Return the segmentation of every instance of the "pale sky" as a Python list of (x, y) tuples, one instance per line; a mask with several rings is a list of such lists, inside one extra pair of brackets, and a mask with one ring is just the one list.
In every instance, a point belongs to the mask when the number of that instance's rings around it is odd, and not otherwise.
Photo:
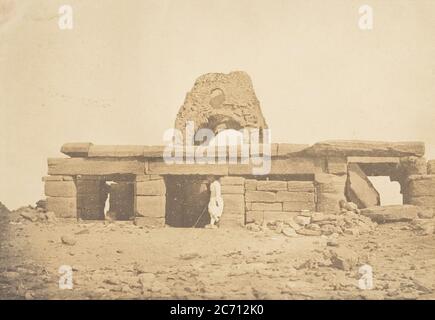
[[(418, 140), (426, 142), (427, 158), (435, 158), (435, 0), (396, 1), (304, 0), (121, 0), (0, 0), (0, 200), (11, 208), (33, 203), (44, 197), (41, 179), (47, 172), (46, 158), (62, 156), (59, 151), (63, 142), (88, 141), (97, 144), (162, 144), (163, 131), (173, 126), (176, 114), (197, 77), (210, 72), (246, 71), (251, 77), (274, 142), (309, 143), (330, 139), (358, 139), (399, 141)], [(374, 14), (373, 30), (363, 31), (358, 28), (358, 8), (365, 3), (373, 7)], [(59, 30), (57, 11), (64, 3), (73, 7), (74, 30)]]

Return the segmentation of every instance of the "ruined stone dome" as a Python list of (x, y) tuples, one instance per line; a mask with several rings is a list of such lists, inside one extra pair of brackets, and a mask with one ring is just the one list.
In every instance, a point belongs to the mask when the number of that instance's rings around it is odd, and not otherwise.
[(184, 140), (186, 121), (193, 121), (195, 126), (195, 132), (203, 128), (211, 129), (216, 134), (222, 130), (231, 129), (238, 130), (244, 128), (259, 128), (261, 135), (262, 130), (268, 128), (265, 120), (260, 108), (260, 104), (255, 94), (251, 79), (247, 73), (242, 71), (236, 71), (228, 74), (216, 73), (210, 73), (200, 76), (196, 81), (191, 91), (187, 93), (185, 100), (178, 113), (175, 123), (175, 128), (182, 131)]

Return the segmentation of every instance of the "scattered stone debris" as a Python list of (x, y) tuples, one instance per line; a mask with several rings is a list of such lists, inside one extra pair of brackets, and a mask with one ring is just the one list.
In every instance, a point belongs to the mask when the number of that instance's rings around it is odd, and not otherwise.
[(76, 239), (71, 236), (67, 235), (65, 235), (61, 237), (61, 240), (63, 244), (71, 246), (74, 246), (76, 243), (77, 242)]
[(359, 263), (359, 259), (357, 254), (353, 251), (349, 249), (345, 248), (343, 248), (337, 247), (339, 248), (335, 248), (330, 251), (331, 255), (331, 262), (333, 267), (338, 269), (347, 271), (352, 269), (353, 268)]
[[(341, 202), (341, 211), (334, 214), (326, 214), (322, 212), (313, 212), (305, 210), (292, 218), (283, 221), (279, 220), (273, 221), (269, 221), (261, 226), (255, 223), (250, 223), (245, 227), (249, 230), (258, 232), (267, 229), (275, 230), (277, 233), (281, 233), (287, 236), (292, 237), (297, 235), (306, 236), (319, 236), (323, 235), (327, 236), (348, 234), (349, 235), (356, 235), (368, 233), (372, 231), (376, 228), (377, 224), (367, 217), (359, 214), (359, 210), (355, 204), (347, 202)], [(350, 210), (345, 210), (346, 207)]]

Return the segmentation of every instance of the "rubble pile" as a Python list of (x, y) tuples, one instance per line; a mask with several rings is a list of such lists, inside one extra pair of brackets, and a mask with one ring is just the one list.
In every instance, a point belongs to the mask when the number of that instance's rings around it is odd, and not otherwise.
[(297, 216), (283, 220), (264, 221), (261, 226), (254, 223), (249, 224), (245, 227), (252, 231), (259, 231), (267, 229), (275, 230), (277, 233), (281, 233), (287, 236), (294, 236), (298, 235), (309, 236), (319, 236), (323, 235), (327, 236), (336, 235), (336, 236), (345, 234), (354, 235), (364, 234), (372, 231), (376, 228), (377, 224), (367, 217), (360, 214), (356, 205), (349, 202), (340, 202), (341, 211), (334, 214), (328, 214), (321, 212), (314, 212), (306, 210), (302, 210)]
[(31, 222), (34, 223), (38, 222), (47, 223), (53, 223), (57, 221), (55, 214), (40, 207), (25, 206), (10, 212), (10, 221), (13, 223)]

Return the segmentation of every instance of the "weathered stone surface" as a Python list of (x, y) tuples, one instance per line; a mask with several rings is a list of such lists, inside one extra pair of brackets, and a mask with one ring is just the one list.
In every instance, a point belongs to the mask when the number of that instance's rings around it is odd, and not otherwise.
[(224, 194), (244, 194), (244, 190), (245, 190), (243, 185), (222, 185), (221, 188), (221, 193)]
[(165, 218), (163, 217), (135, 217), (134, 222), (135, 225), (139, 227), (154, 228), (160, 228), (165, 226)]
[[(281, 159), (271, 159), (271, 166), (269, 174), (285, 174), (304, 175), (313, 174), (319, 170), (316, 165), (314, 159), (306, 157), (291, 158)], [(255, 165), (251, 163), (249, 164), (239, 164), (229, 165), (229, 175), (249, 175), (253, 174), (253, 168), (260, 168), (262, 165)]]
[(332, 175), (332, 174), (317, 173), (316, 175), (315, 173), (315, 184), (318, 193), (337, 193), (344, 194), (344, 193), (347, 177), (345, 176)]
[(360, 214), (370, 218), (374, 221), (378, 223), (385, 223), (403, 221), (410, 221), (414, 219), (418, 218), (419, 212), (429, 210), (421, 207), (410, 205), (390, 205), (388, 206), (380, 206), (362, 209)]
[(435, 174), (435, 160), (429, 160), (427, 163), (427, 173), (430, 174)]
[(345, 198), (344, 194), (324, 193), (318, 194), (316, 207), (317, 211), (318, 211), (329, 213), (335, 213), (340, 211), (339, 201), (341, 200), (345, 200)]
[(256, 190), (257, 182), (256, 180), (252, 179), (246, 179), (245, 182), (245, 190), (248, 191), (254, 191)]
[(255, 211), (259, 210), (268, 211), (282, 211), (282, 203), (277, 202), (273, 203), (254, 202), (253, 201), (251, 209)]
[(351, 250), (344, 247), (338, 247), (331, 250), (331, 260), (332, 266), (338, 269), (344, 270), (346, 271), (350, 270), (355, 267), (356, 267), (359, 261), (359, 258), (357, 253)]
[(224, 208), (223, 215), (228, 214), (239, 214), (244, 215), (245, 211), (245, 198), (243, 194), (223, 194), (222, 197), (224, 201)]
[(74, 237), (68, 235), (64, 235), (62, 236), (61, 237), (61, 242), (66, 245), (73, 246), (75, 245), (77, 241)]
[(277, 202), (278, 201), (303, 202), (312, 203), (314, 202), (314, 193), (308, 192), (298, 192), (282, 191), (278, 191), (276, 195)]
[(420, 196), (416, 197), (410, 197), (408, 201), (406, 202), (412, 205), (424, 207), (428, 207), (435, 208), (435, 196)]
[(301, 216), (299, 215), (293, 218), (296, 223), (302, 226), (304, 226), (310, 224), (311, 220), (311, 217)]
[(47, 211), (51, 211), (55, 213), (57, 218), (76, 218), (77, 216), (77, 202), (76, 198), (66, 197), (47, 197)]
[(45, 184), (45, 196), (60, 197), (76, 197), (77, 193), (76, 185), (75, 185), (74, 181), (65, 181), (61, 180), (63, 181), (46, 181)]
[(165, 183), (163, 179), (159, 179), (161, 180), (152, 180), (140, 182), (136, 182), (136, 190), (135, 188), (136, 195), (144, 195), (148, 196), (161, 195), (165, 195), (166, 193), (166, 188)]
[(162, 161), (150, 161), (148, 165), (148, 169), (146, 173), (150, 174), (165, 175), (171, 174), (174, 175), (184, 175), (188, 174), (193, 175), (228, 175), (228, 164), (201, 164), (203, 165), (197, 164), (194, 165), (190, 164), (167, 164)]
[(335, 156), (331, 156), (327, 158), (327, 169), (328, 173), (332, 174), (336, 174), (340, 175), (348, 173), (347, 172), (347, 161), (346, 157)]
[(423, 156), (425, 152), (425, 146), (423, 142), (389, 142), (353, 140), (333, 140), (316, 143), (306, 152), (310, 154), (323, 155), (361, 156), (379, 156), (381, 157), (386, 156), (390, 157), (401, 156)]
[(143, 146), (143, 156), (146, 158), (162, 158), (165, 147), (166, 146)]
[(426, 175), (427, 173), (427, 162), (425, 158), (419, 157), (411, 156), (409, 157), (405, 157), (400, 159), (400, 167), (403, 171), (405, 175)]
[(208, 128), (216, 132), (220, 128), (224, 126), (230, 130), (232, 123), (237, 123), (239, 127), (244, 127), (266, 129), (267, 125), (261, 111), (259, 102), (255, 94), (250, 77), (244, 72), (237, 71), (227, 74), (215, 73), (211, 73), (200, 76), (196, 81), (191, 91), (187, 94), (183, 105), (178, 112), (175, 124), (175, 128), (181, 131), (184, 139), (185, 135), (186, 121), (193, 121), (195, 125), (195, 131), (200, 128)]
[(71, 157), (87, 157), (90, 148), (93, 144), (88, 142), (86, 143), (68, 143), (64, 144), (61, 148), (61, 152)]
[(322, 232), (321, 230), (314, 230), (306, 228), (302, 228), (297, 230), (296, 229), (296, 233), (300, 235), (309, 236), (319, 236), (323, 233)]
[(165, 216), (166, 196), (135, 196), (135, 210), (136, 216), (141, 217), (145, 217), (164, 218)]
[(327, 213), (340, 211), (339, 202), (341, 200), (347, 200), (344, 194), (346, 179), (348, 178), (344, 175), (342, 176), (327, 174), (315, 174), (315, 184), (317, 191), (317, 203), (316, 207), (317, 211), (325, 212)]
[(345, 193), (348, 200), (356, 204), (359, 208), (363, 208), (376, 206), (380, 205), (380, 196), (379, 194), (371, 182), (365, 174), (360, 168), (358, 164), (352, 163), (348, 165), (348, 178), (346, 184), (346, 191)]
[(422, 196), (435, 196), (435, 175), (413, 175), (408, 178), (407, 185), (405, 189), (407, 194), (413, 197)]
[(272, 192), (264, 191), (246, 191), (245, 195), (246, 201), (247, 202), (275, 202), (276, 200), (276, 193)]
[(47, 176), (42, 178), (43, 183), (44, 182), (51, 181), (72, 181), (74, 180), (73, 177), (69, 176), (61, 176), (57, 175), (55, 176)]
[(315, 191), (314, 182), (310, 181), (288, 181), (287, 184), (287, 190), (293, 192), (313, 192)]
[(113, 160), (105, 160), (74, 158), (65, 159), (57, 158), (48, 158), (48, 175), (99, 175), (122, 174), (144, 174), (145, 170), (145, 162), (134, 160), (125, 160), (121, 161)]
[(272, 191), (287, 190), (287, 182), (285, 181), (258, 181), (257, 184), (257, 190), (262, 191)]
[(370, 164), (399, 164), (400, 162), (400, 157), (377, 157), (359, 156), (361, 157), (355, 156), (350, 156), (346, 158), (348, 163)]
[(220, 184), (223, 186), (230, 185), (243, 186), (245, 183), (245, 178), (241, 177), (236, 177), (228, 176), (226, 177), (221, 177), (220, 180)]
[(264, 218), (264, 211), (254, 211), (250, 210), (246, 212), (246, 224), (251, 223), (255, 223), (260, 225), (263, 224)]
[(219, 222), (219, 228), (229, 228), (242, 227), (244, 224), (244, 215), (239, 215), (230, 214), (226, 215), (222, 215), (222, 216)]
[(301, 152), (302, 151), (310, 147), (310, 145), (306, 144), (293, 144), (283, 143), (279, 143), (278, 146), (277, 155), (280, 156), (285, 156), (290, 155)]
[(144, 153), (144, 146), (136, 145), (92, 145), (89, 149), (88, 157), (97, 157), (108, 158), (113, 157), (117, 158), (132, 157), (143, 157)]
[(291, 201), (293, 202), (285, 201), (283, 203), (283, 211), (294, 212), (298, 212), (302, 210), (312, 210), (312, 211), (316, 209), (316, 204), (313, 202), (297, 202)]

